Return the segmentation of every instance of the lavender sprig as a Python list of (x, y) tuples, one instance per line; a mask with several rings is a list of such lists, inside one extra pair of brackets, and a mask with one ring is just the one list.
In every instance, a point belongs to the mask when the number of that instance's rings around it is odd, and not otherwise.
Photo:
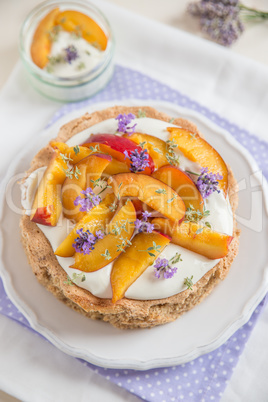
[(134, 124), (134, 125), (130, 127), (129, 125), (133, 119), (135, 119), (136, 116), (134, 114), (130, 113), (128, 114), (120, 114), (114, 119), (118, 120), (118, 131), (122, 133), (133, 134), (136, 126), (138, 124)]
[(100, 230), (97, 231), (95, 236), (88, 230), (84, 231), (82, 227), (81, 229), (76, 230), (77, 235), (79, 236), (75, 239), (75, 243), (71, 245), (74, 247), (75, 251), (81, 253), (85, 254), (89, 254), (94, 248), (95, 243), (98, 239), (102, 239), (104, 236), (103, 232)]
[(155, 277), (159, 279), (162, 274), (165, 279), (167, 279), (172, 278), (177, 271), (179, 269), (176, 267), (172, 267), (173, 264), (182, 261), (181, 256), (180, 254), (176, 253), (176, 255), (169, 260), (168, 260), (164, 258), (163, 259), (159, 258), (155, 261), (154, 268)]
[(222, 180), (223, 178), (219, 173), (215, 174), (214, 175), (211, 171), (209, 174), (208, 169), (207, 167), (205, 168), (201, 168), (201, 172), (197, 180), (196, 184), (203, 198), (208, 198), (212, 193), (216, 191), (219, 193), (218, 186), (219, 183), (218, 180)]
[(89, 212), (93, 207), (98, 205), (101, 201), (101, 197), (100, 196), (95, 194), (91, 188), (90, 187), (80, 193), (84, 195), (84, 199), (80, 196), (76, 197), (76, 198), (74, 201), (74, 205), (76, 206), (80, 205), (80, 209), (78, 209), (82, 212)]
[(130, 167), (130, 171), (134, 173), (144, 171), (146, 167), (149, 167), (149, 156), (147, 152), (147, 149), (145, 149), (140, 152), (136, 149), (135, 150), (130, 152), (126, 150), (124, 151), (125, 159), (129, 158), (131, 162)]
[(146, 211), (142, 213), (142, 219), (136, 219), (134, 222), (135, 228), (139, 233), (143, 232), (148, 233), (152, 233), (154, 229), (154, 224), (152, 224), (149, 222), (148, 221), (148, 217), (152, 216), (150, 215), (152, 214), (147, 211)]
[(66, 62), (70, 64), (79, 57), (78, 54), (76, 47), (73, 45), (71, 45), (64, 49), (65, 54), (64, 59)]
[(188, 7), (188, 12), (192, 15), (200, 18), (201, 29), (210, 36), (211, 39), (224, 46), (230, 46), (237, 40), (244, 30), (244, 28), (239, 15), (240, 11), (239, 0), (201, 0), (201, 1), (190, 3)]

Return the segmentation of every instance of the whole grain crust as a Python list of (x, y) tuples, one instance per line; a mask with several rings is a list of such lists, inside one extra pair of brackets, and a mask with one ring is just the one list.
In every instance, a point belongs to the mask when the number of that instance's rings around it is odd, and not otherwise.
[[(90, 318), (104, 320), (121, 329), (142, 328), (147, 328), (173, 321), (202, 301), (205, 297), (209, 295), (217, 283), (226, 277), (234, 259), (238, 252), (239, 240), (239, 231), (234, 220), (233, 238), (227, 256), (221, 259), (219, 263), (202, 277), (193, 287), (178, 294), (164, 299), (142, 301), (124, 298), (115, 304), (108, 299), (102, 299), (94, 296), (90, 292), (75, 285), (69, 286), (66, 273), (59, 264), (47, 239), (35, 223), (31, 221), (27, 215), (23, 215), (20, 223), (22, 242), (29, 262), (33, 271), (40, 283), (68, 306)], [(56, 140), (65, 142), (74, 135), (106, 119), (115, 117), (120, 113), (138, 113), (139, 109), (145, 110), (146, 116), (169, 122), (171, 117), (148, 106), (132, 107), (115, 106), (104, 110), (85, 115), (66, 124), (61, 128)], [(48, 145), (42, 149), (34, 158), (28, 171), (26, 177), (37, 168), (47, 165), (53, 152), (52, 148)], [(230, 168), (228, 168), (229, 172), (228, 179), (228, 192), (231, 206), (234, 213), (238, 202), (236, 181)], [(174, 119), (173, 124), (186, 128), (201, 135), (194, 124), (182, 118)]]

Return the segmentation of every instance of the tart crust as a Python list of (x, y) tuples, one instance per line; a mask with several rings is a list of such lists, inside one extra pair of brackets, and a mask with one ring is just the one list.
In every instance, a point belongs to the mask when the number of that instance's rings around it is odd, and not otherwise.
[[(30, 220), (29, 216), (23, 214), (20, 223), (22, 243), (31, 267), (39, 282), (59, 299), (75, 310), (92, 319), (97, 319), (109, 322), (114, 326), (121, 329), (148, 328), (173, 321), (202, 301), (205, 297), (209, 295), (218, 282), (225, 279), (233, 261), (238, 252), (240, 231), (236, 227), (236, 222), (234, 218), (233, 238), (227, 256), (221, 259), (218, 264), (209, 271), (193, 286), (193, 290), (186, 290), (168, 298), (153, 300), (136, 300), (124, 298), (113, 305), (111, 300), (98, 298), (86, 290), (74, 285), (68, 286), (67, 275), (56, 259), (49, 241), (35, 223)], [(132, 107), (115, 106), (104, 110), (85, 115), (68, 123), (61, 128), (56, 140), (64, 142), (76, 134), (104, 120), (115, 117), (120, 113), (132, 113), (137, 114), (139, 109), (145, 110), (146, 116), (169, 122), (171, 117), (148, 106)], [(52, 148), (48, 145), (42, 149), (34, 158), (28, 171), (26, 177), (33, 171), (48, 164), (53, 152)], [(237, 184), (230, 168), (228, 166), (228, 192), (231, 206), (234, 213), (238, 203)], [(194, 124), (182, 118), (174, 119), (174, 124), (191, 130), (200, 134)]]

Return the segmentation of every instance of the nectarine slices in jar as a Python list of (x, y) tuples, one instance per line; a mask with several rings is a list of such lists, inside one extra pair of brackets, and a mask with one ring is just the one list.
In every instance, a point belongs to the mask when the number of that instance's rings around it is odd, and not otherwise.
[(103, 52), (106, 49), (108, 40), (106, 35), (102, 29), (93, 19), (86, 15), (78, 11), (74, 10), (65, 10), (58, 13), (56, 19), (56, 24), (60, 25), (63, 30), (73, 33), (75, 33), (79, 36), (81, 36), (87, 41), (95, 46), (100, 48)]
[(59, 8), (55, 8), (48, 13), (41, 21), (38, 26), (34, 34), (31, 46), (31, 57), (33, 61), (36, 65), (42, 69), (47, 65), (52, 45), (52, 41), (50, 37), (50, 34), (55, 26), (55, 21), (58, 14), (60, 13)]

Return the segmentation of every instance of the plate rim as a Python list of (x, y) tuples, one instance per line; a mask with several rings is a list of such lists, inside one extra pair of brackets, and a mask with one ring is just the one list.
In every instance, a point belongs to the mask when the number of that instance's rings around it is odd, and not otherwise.
[[(143, 370), (164, 367), (186, 363), (204, 354), (215, 350), (228, 340), (233, 334), (249, 320), (253, 312), (264, 297), (268, 290), (268, 261), (263, 268), (263, 283), (244, 305), (242, 314), (234, 320), (213, 340), (207, 344), (194, 347), (192, 351), (179, 356), (174, 356), (167, 358), (159, 358), (147, 360), (136, 360), (132, 358), (127, 358), (123, 360), (99, 357), (93, 353), (69, 345), (45, 326), (39, 323), (37, 315), (28, 304), (23, 301), (13, 285), (11, 276), (4, 265), (3, 258), (3, 243), (4, 235), (1, 227), (0, 229), (0, 242), (1, 246), (0, 273), (6, 293), (12, 302), (19, 310), (29, 322), (30, 328), (42, 335), (62, 351), (74, 357), (83, 359), (94, 365), (107, 368)], [(216, 124), (207, 117), (191, 109), (164, 101), (146, 100), (130, 99), (126, 101), (100, 102), (94, 105), (83, 106), (75, 111), (63, 116), (59, 119), (41, 131), (39, 137), (35, 142), (39, 142), (41, 137), (49, 137), (49, 133), (55, 128), (55, 124), (62, 125), (65, 119), (71, 120), (71, 116), (81, 115), (84, 109), (93, 109), (89, 111), (110, 106), (115, 104), (120, 105), (137, 105), (148, 104), (153, 107), (160, 104), (175, 112), (183, 115), (183, 117), (189, 118), (193, 117), (207, 125), (219, 135), (233, 148), (246, 159), (252, 172), (260, 169), (255, 160), (247, 150), (226, 130)], [(22, 148), (10, 165), (2, 181), (0, 188), (0, 222), (2, 219), (5, 201), (6, 187), (12, 174), (15, 170), (21, 158), (26, 152)], [(268, 217), (268, 183), (262, 174), (262, 183), (260, 178), (256, 176), (256, 180), (263, 191), (263, 199), (265, 204), (266, 220)]]

